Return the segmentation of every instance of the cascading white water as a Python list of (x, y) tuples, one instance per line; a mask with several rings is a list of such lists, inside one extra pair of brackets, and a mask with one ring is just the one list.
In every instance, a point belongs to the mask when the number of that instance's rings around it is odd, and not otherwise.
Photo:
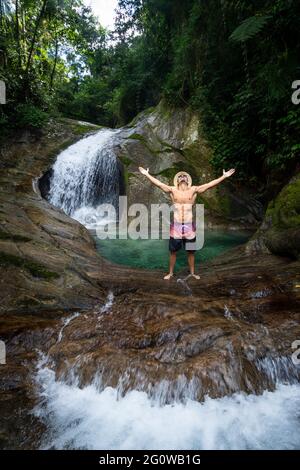
[[(159, 389), (164, 396), (167, 384), (163, 382), (157, 388), (157, 393), (151, 396), (146, 392), (135, 390), (120, 394), (120, 385), (115, 388), (101, 385), (101, 376), (95, 378), (94, 382), (83, 388), (79, 386), (76, 373), (71, 381), (57, 380), (54, 371), (49, 366), (49, 358), (42, 354), (37, 369), (36, 380), (41, 400), (34, 410), (34, 414), (43, 421), (47, 429), (40, 447), (62, 449), (90, 449), (94, 450), (107, 449), (193, 449), (197, 450), (216, 449), (300, 449), (300, 388), (298, 373), (289, 357), (265, 358), (257, 362), (258, 369), (268, 376), (276, 387), (275, 391), (265, 391), (260, 395), (240, 393), (217, 399), (206, 397), (202, 404), (194, 399), (193, 387), (186, 383), (177, 384), (183, 391), (170, 401), (161, 400)], [(113, 299), (109, 295), (105, 307), (110, 308)]]
[(279, 385), (274, 392), (265, 391), (262, 395), (248, 395), (241, 393), (218, 399), (206, 398), (203, 404), (189, 398), (185, 403), (176, 402), (162, 406), (156, 401), (149, 398), (145, 392), (135, 391), (128, 392), (125, 396), (120, 397), (117, 389), (107, 387), (100, 392), (94, 383), (84, 388), (55, 380), (55, 373), (44, 364), (39, 368), (37, 379), (41, 390), (42, 402), (35, 410), (35, 415), (44, 421), (48, 430), (41, 448), (75, 449), (201, 449), (300, 449), (300, 385)]
[(120, 164), (113, 150), (114, 140), (118, 133), (118, 130), (106, 129), (101, 129), (100, 131), (77, 142), (66, 149), (59, 154), (53, 167), (53, 173), (51, 177), (48, 199), (54, 206), (58, 207), (78, 221), (91, 228), (101, 222), (101, 215), (97, 209), (100, 204), (110, 203), (117, 207), (119, 191), (120, 176)]

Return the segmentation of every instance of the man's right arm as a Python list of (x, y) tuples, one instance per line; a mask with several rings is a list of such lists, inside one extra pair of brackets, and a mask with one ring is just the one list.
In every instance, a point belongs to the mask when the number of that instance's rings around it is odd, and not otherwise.
[(165, 192), (171, 192), (172, 188), (172, 187), (167, 185), (149, 174), (149, 169), (147, 169), (147, 170), (141, 167), (139, 167), (139, 171), (151, 181), (154, 185), (158, 187)]

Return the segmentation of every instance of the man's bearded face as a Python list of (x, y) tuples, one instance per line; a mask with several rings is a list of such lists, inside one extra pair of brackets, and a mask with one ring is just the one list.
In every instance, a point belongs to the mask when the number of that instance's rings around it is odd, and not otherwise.
[(185, 175), (180, 175), (178, 178), (178, 184), (183, 183), (181, 182), (186, 182), (184, 183), (188, 184), (188, 177)]

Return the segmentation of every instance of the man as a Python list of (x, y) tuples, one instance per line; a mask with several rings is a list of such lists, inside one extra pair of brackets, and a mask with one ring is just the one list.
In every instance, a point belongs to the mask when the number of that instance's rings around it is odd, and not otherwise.
[(170, 186), (160, 181), (149, 174), (149, 170), (139, 167), (139, 171), (144, 175), (155, 185), (165, 192), (170, 194), (171, 199), (173, 203), (174, 213), (174, 221), (171, 225), (170, 229), (169, 252), (170, 250), (169, 273), (163, 278), (168, 281), (173, 276), (176, 259), (176, 254), (179, 249), (183, 247), (186, 249), (188, 256), (188, 263), (190, 271), (190, 275), (199, 280), (200, 276), (195, 274), (195, 250), (187, 250), (186, 242), (195, 242), (196, 238), (196, 228), (193, 222), (193, 214), (192, 209), (198, 195), (217, 185), (227, 178), (234, 174), (235, 168), (228, 171), (223, 170), (222, 176), (205, 184), (197, 186), (192, 186), (192, 180), (189, 174), (183, 171), (176, 174), (174, 178), (174, 186)]

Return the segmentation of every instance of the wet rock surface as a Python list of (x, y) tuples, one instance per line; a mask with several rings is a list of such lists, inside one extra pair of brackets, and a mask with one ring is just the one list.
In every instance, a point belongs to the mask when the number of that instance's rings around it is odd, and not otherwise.
[[(201, 281), (190, 279), (185, 280), (188, 290), (184, 288), (175, 280), (168, 283), (153, 275), (139, 272), (135, 281), (118, 278), (115, 285), (116, 292), (115, 299), (107, 310), (94, 310), (73, 320), (65, 330), (61, 342), (54, 345), (49, 352), (54, 361), (58, 376), (67, 380), (70, 367), (75, 370), (81, 384), (91, 383), (100, 371), (103, 385), (121, 386), (126, 390), (132, 388), (155, 391), (161, 381), (170, 381), (170, 390), (166, 393), (177, 393), (173, 382), (180, 380), (187, 384), (191, 381), (197, 381), (194, 392), (197, 399), (203, 399), (206, 394), (215, 397), (241, 390), (258, 393), (270, 385), (269, 378), (259, 371), (258, 362), (264, 358), (290, 357), (292, 353), (291, 344), (300, 334), (299, 298), (296, 278), (300, 268), (297, 263), (260, 258), (258, 266), (253, 267), (252, 259), (243, 254), (243, 249), (236, 249), (202, 268)], [(126, 282), (131, 289), (135, 286), (135, 291), (126, 292)], [(179, 278), (184, 279), (186, 274), (182, 273)]]
[(91, 269), (97, 269), (97, 265), (102, 259), (95, 254), (93, 239), (85, 228), (77, 222), (68, 217), (61, 211), (55, 208), (42, 198), (38, 191), (37, 180), (50, 166), (59, 150), (82, 137), (78, 132), (78, 125), (76, 121), (69, 121), (62, 123), (51, 123), (42, 135), (27, 142), (15, 140), (1, 148), (0, 204), (0, 285), (1, 297), (0, 314), (50, 310), (79, 308), (94, 304), (104, 294), (99, 287), (86, 273)]
[[(2, 429), (2, 447), (30, 448), (38, 446), (43, 432), (43, 425), (29, 413), (38, 400), (34, 377), (36, 364), (40, 351), (47, 355), (47, 365), (55, 371), (57, 379), (83, 387), (94, 382), (100, 390), (109, 385), (118, 388), (121, 395), (130, 389), (143, 390), (163, 403), (190, 398), (201, 400), (206, 396), (219, 397), (239, 391), (259, 393), (266, 389), (273, 390), (279, 377), (286, 382), (298, 381), (300, 370), (291, 360), (293, 342), (300, 337), (299, 280), (299, 262), (267, 255), (257, 256), (254, 265), (252, 257), (245, 254), (243, 246), (231, 250), (202, 267), (200, 281), (188, 278), (185, 271), (168, 283), (161, 278), (164, 273), (129, 269), (103, 262), (101, 273), (96, 271), (88, 273), (108, 295), (94, 306), (68, 313), (62, 311), (2, 316), (1, 335), (7, 346), (7, 365), (1, 367), (3, 389), (0, 395), (0, 408), (5, 411)], [(35, 424), (35, 433), (26, 432)], [(11, 425), (17, 423), (18, 430)], [(7, 410), (13, 410), (9, 417)]]
[(295, 259), (299, 259), (300, 253), (300, 174), (299, 169), (273, 200), (269, 202), (264, 219), (260, 227), (247, 244), (247, 253), (271, 253), (279, 255), (285, 255)]

